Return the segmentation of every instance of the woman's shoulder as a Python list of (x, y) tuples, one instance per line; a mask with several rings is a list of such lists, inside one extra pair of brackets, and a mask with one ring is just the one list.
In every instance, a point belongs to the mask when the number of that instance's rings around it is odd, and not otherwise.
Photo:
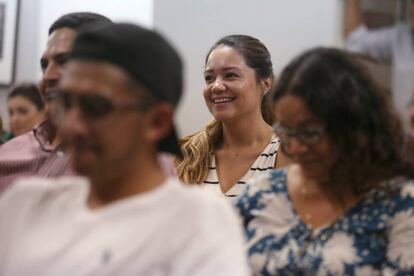
[(391, 200), (396, 207), (397, 212), (400, 208), (405, 210), (410, 209), (414, 212), (414, 179), (409, 179), (401, 177), (399, 178), (395, 178), (386, 182), (387, 186), (389, 187), (391, 196)]
[(410, 179), (402, 177), (399, 177), (391, 179), (385, 181), (378, 187), (371, 190), (364, 198), (361, 205), (365, 209), (369, 208), (373, 208), (373, 210), (378, 210), (374, 213), (386, 213), (391, 217), (397, 214), (401, 211), (406, 211), (411, 210), (414, 216), (414, 179)]
[(396, 177), (382, 182), (378, 189), (374, 189), (374, 197), (387, 197), (392, 196), (390, 197), (396, 200), (403, 198), (409, 198), (414, 199), (414, 179), (403, 177)]
[(286, 179), (286, 173), (287, 169), (285, 167), (280, 169), (273, 169), (259, 174), (253, 177), (247, 182), (247, 186), (245, 191), (243, 195), (246, 196), (251, 196), (266, 193), (276, 193), (287, 192)]
[(270, 141), (268, 147), (269, 150), (273, 152), (278, 150), (280, 146), (280, 140), (278, 136), (274, 133), (273, 133)]
[(280, 145), (280, 141), (278, 137), (273, 132), (271, 139), (269, 143), (264, 149), (259, 157), (264, 158), (270, 158), (273, 160), (276, 156), (278, 152)]

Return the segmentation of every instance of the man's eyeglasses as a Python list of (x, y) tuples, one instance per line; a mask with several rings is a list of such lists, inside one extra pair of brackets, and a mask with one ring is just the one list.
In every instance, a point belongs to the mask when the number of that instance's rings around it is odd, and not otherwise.
[(284, 127), (279, 123), (273, 124), (273, 129), (278, 136), (283, 146), (284, 145), (288, 145), (292, 138), (296, 138), (299, 142), (305, 145), (314, 145), (320, 142), (323, 137), (325, 133), (325, 128), (321, 126), (317, 127), (309, 126), (310, 127), (305, 127), (298, 129), (292, 129)]
[(145, 111), (152, 103), (148, 101), (140, 103), (126, 103), (116, 102), (105, 97), (100, 95), (85, 94), (81, 95), (75, 95), (71, 93), (64, 91), (59, 91), (58, 98), (64, 113), (75, 106), (77, 106), (85, 117), (92, 119), (96, 119), (101, 118), (111, 113), (116, 110)]

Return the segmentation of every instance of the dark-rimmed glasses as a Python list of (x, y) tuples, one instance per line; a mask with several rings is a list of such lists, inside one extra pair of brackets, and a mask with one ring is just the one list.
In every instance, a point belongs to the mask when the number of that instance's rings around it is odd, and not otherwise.
[(288, 145), (292, 138), (296, 138), (302, 144), (310, 146), (319, 143), (322, 139), (325, 133), (325, 127), (321, 126), (311, 126), (300, 128), (287, 128), (283, 126), (278, 122), (273, 125), (273, 130), (278, 136), (283, 146), (284, 145)]
[(90, 119), (98, 119), (104, 117), (109, 114), (117, 110), (134, 111), (145, 111), (153, 102), (147, 101), (139, 103), (126, 103), (118, 102), (111, 100), (106, 97), (96, 94), (85, 94), (77, 95), (70, 93), (66, 91), (59, 91), (57, 97), (64, 113), (68, 111), (75, 106), (77, 106), (81, 112), (83, 116), (84, 116)]

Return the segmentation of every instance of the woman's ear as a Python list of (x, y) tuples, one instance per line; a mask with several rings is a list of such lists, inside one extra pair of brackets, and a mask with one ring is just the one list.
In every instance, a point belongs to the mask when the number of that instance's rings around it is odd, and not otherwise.
[(273, 80), (273, 76), (269, 76), (269, 77), (264, 78), (260, 80), (260, 84), (262, 91), (263, 95), (266, 95), (271, 89)]

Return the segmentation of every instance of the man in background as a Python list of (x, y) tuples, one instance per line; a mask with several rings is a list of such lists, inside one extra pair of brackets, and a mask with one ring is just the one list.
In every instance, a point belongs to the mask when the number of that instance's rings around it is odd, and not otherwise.
[[(346, 46), (348, 50), (367, 55), (376, 59), (389, 61), (392, 63), (391, 76), (391, 89), (393, 98), (396, 105), (402, 116), (405, 127), (408, 133), (409, 117), (408, 119), (407, 105), (414, 90), (414, 44), (413, 40), (414, 22), (414, 4), (411, 0), (407, 5), (409, 16), (405, 21), (395, 23), (393, 26), (374, 29), (370, 29), (365, 26), (362, 14), (362, 4), (366, 2), (359, 0), (345, 0), (345, 24)], [(372, 3), (378, 6), (380, 2), (384, 5), (393, 5), (393, 1), (386, 0), (382, 1), (373, 0)]]
[(46, 113), (46, 119), (31, 131), (7, 142), (0, 147), (0, 192), (18, 177), (34, 175), (48, 177), (53, 177), (72, 174), (73, 172), (69, 165), (69, 159), (67, 155), (63, 150), (61, 143), (61, 137), (57, 131), (57, 127), (55, 119), (59, 117), (55, 107), (55, 103), (54, 99), (56, 95), (55, 90), (59, 81), (71, 50), (74, 39), (79, 29), (89, 26), (101, 26), (111, 24), (111, 20), (99, 14), (86, 12), (77, 12), (64, 15), (55, 21), (49, 29), (49, 36), (46, 49), (41, 58), (40, 63), (42, 71), (42, 77), (40, 85), (42, 95), (45, 101)]

